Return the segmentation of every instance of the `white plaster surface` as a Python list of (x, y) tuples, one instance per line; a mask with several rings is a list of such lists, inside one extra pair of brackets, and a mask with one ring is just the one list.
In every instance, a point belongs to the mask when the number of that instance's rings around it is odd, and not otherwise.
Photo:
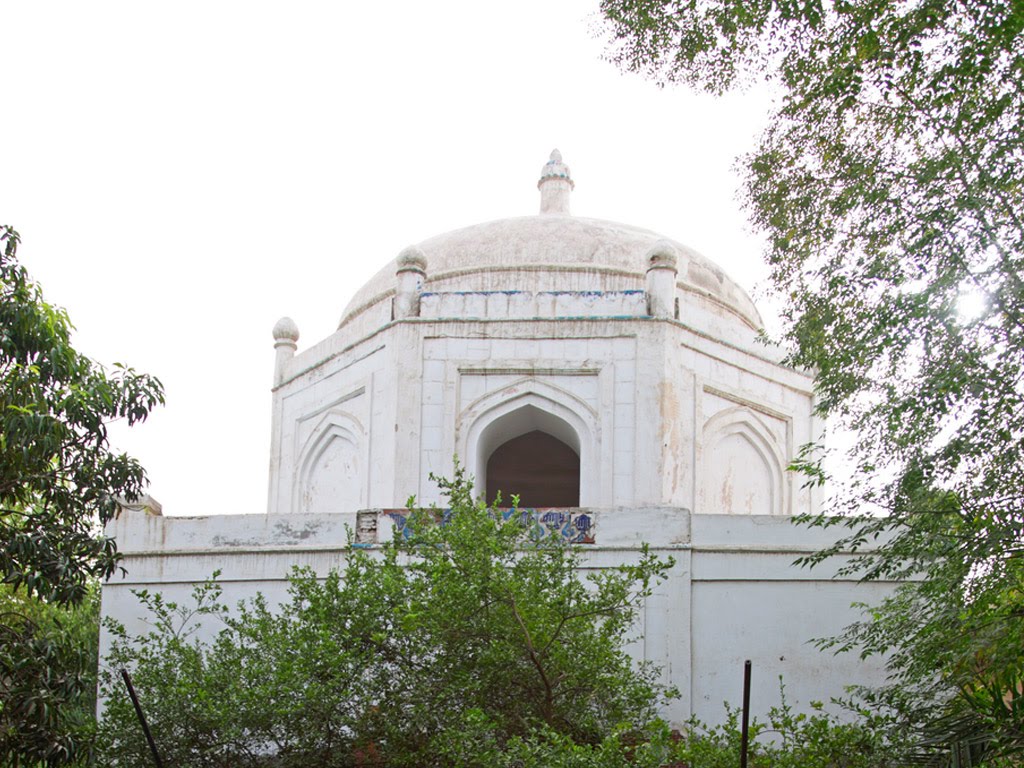
[[(270, 512), (346, 511), (338, 507), (400, 507), (411, 493), (434, 502), (430, 472), (450, 474), (455, 453), (474, 475), (480, 475), (487, 456), (478, 456), (472, 436), (505, 411), (529, 405), (544, 410), (581, 433), (569, 443), (588, 454), (581, 468), (584, 504), (591, 506), (642, 504), (686, 506), (698, 513), (789, 514), (811, 510), (813, 500), (785, 470), (796, 449), (814, 438), (811, 379), (755, 353), (698, 334), (678, 320), (628, 313), (619, 301), (625, 297), (637, 312), (645, 312), (643, 294), (586, 295), (560, 294), (560, 301), (579, 300), (563, 317), (489, 317), (518, 295), (536, 304), (532, 294), (462, 292), (441, 297), (424, 294), (422, 308), (426, 316), (389, 322), (373, 334), (333, 353), (319, 345), (292, 358), (282, 384), (274, 392)], [(606, 298), (613, 304), (600, 309), (623, 314), (589, 315)], [(323, 472), (334, 473), (329, 481), (316, 479)], [(318, 497), (333, 497), (330, 509)]]

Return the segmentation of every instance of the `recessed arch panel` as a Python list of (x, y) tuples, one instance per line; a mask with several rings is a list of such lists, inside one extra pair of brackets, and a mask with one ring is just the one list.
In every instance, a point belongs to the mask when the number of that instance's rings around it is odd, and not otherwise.
[(788, 495), (783, 456), (772, 433), (750, 409), (736, 406), (719, 413), (707, 421), (703, 431), (701, 473), (701, 497), (700, 512), (716, 514), (779, 515), (788, 513)]
[(327, 414), (316, 427), (303, 447), (300, 457), (298, 479), (293, 507), (297, 512), (324, 513), (355, 512), (365, 504), (365, 484), (366, 470), (363, 452), (363, 430), (356, 420), (344, 413), (332, 412)]

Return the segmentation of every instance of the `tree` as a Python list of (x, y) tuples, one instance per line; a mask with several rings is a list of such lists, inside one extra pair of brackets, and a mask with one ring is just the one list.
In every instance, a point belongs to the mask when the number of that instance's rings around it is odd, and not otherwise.
[[(672, 564), (645, 552), (634, 563), (599, 570), (583, 580), (578, 552), (558, 538), (536, 538), (533, 513), (508, 513), (473, 502), (471, 484), (459, 472), (453, 482), (441, 482), (450, 509), (415, 512), (409, 524), (410, 533), (372, 550), (350, 545), (342, 570), (321, 576), (299, 569), (290, 579), (290, 598), (278, 608), (259, 596), (229, 613), (221, 603), (215, 581), (196, 588), (194, 605), (175, 605), (152, 593), (137, 593), (150, 610), (154, 631), (135, 639), (117, 627), (107, 669), (129, 668), (167, 764), (194, 766), (488, 766), (553, 752), (604, 756), (604, 765), (625, 765), (623, 733), (642, 734), (653, 722), (664, 695), (653, 668), (634, 665), (623, 647), (640, 603)], [(150, 759), (119, 678), (107, 675), (103, 759), (107, 764), (147, 766)], [(197, 618), (223, 627), (210, 641), (193, 634)]]
[(0, 523), (0, 574), (11, 591), (5, 594), (0, 629), (0, 751), (6, 765), (56, 765), (82, 758), (85, 747), (80, 726), (80, 696), (91, 697), (92, 672), (81, 664), (81, 650), (68, 642), (67, 625), (75, 621), (73, 612), (60, 617), (61, 609), (84, 604), (95, 581), (113, 574), (119, 561), (114, 541), (103, 535), (102, 526), (116, 514), (118, 497), (137, 498), (146, 479), (138, 462), (109, 448), (106, 424), (118, 418), (133, 424), (145, 419), (153, 407), (164, 401), (160, 381), (118, 365), (112, 374), (76, 351), (69, 342), (72, 328), (65, 312), (46, 303), (39, 288), (15, 259), (20, 236), (10, 227), (0, 228)]
[[(779, 95), (778, 106), (758, 148), (746, 158), (745, 202), (754, 224), (766, 234), (772, 286), (785, 303), (783, 341), (790, 347), (789, 363), (815, 370), (819, 410), (858, 435), (850, 457), (855, 476), (829, 513), (849, 513), (841, 547), (863, 551), (855, 565), (866, 578), (911, 580), (897, 594), (837, 641), (840, 647), (860, 646), (865, 653), (889, 652), (893, 685), (882, 696), (907, 708), (917, 722), (967, 722), (1005, 751), (1024, 750), (1024, 610), (1022, 558), (1024, 527), (1024, 172), (1024, 5), (994, 0), (845, 1), (602, 0), (611, 61), (664, 83), (680, 82), (716, 92), (763, 77)], [(822, 479), (821, 453), (808, 449), (798, 466)], [(863, 544), (883, 542), (875, 555), (864, 552)], [(823, 516), (816, 525), (838, 524)]]

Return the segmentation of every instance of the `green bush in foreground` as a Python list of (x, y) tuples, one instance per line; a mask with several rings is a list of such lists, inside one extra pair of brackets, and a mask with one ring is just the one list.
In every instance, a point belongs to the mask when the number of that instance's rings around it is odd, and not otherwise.
[[(727, 706), (724, 723), (711, 726), (693, 718), (683, 731), (671, 731), (664, 721), (654, 721), (641, 731), (613, 732), (597, 744), (579, 744), (558, 734), (542, 731), (527, 739), (518, 739), (506, 744), (503, 750), (480, 750), (479, 754), (487, 753), (483, 764), (497, 768), (737, 768), (740, 764), (741, 736), (740, 711)], [(960, 766), (949, 761), (949, 756), (939, 752), (929, 755), (913, 749), (894, 730), (894, 720), (864, 712), (853, 713), (856, 719), (848, 722), (826, 712), (819, 703), (812, 704), (812, 713), (797, 713), (787, 704), (783, 695), (780, 705), (772, 709), (764, 721), (752, 720), (749, 730), (748, 768), (892, 768), (934, 766)], [(997, 763), (984, 763), (990, 768), (996, 768)]]
[[(261, 766), (475, 766), (533, 764), (533, 753), (566, 753), (565, 765), (616, 765), (618, 734), (639, 734), (657, 724), (658, 707), (670, 693), (657, 684), (654, 669), (633, 664), (623, 649), (639, 605), (672, 564), (643, 551), (632, 563), (579, 576), (580, 553), (556, 539), (535, 540), (516, 514), (506, 522), (498, 512), (472, 501), (470, 484), (458, 473), (454, 481), (439, 481), (451, 512), (415, 512), (410, 519), (412, 535), (371, 550), (350, 547), (343, 568), (321, 578), (303, 569), (291, 574), (289, 600), (278, 608), (259, 596), (228, 612), (213, 581), (196, 588), (194, 607), (182, 607), (144, 591), (137, 594), (150, 611), (153, 631), (134, 639), (116, 626), (102, 694), (109, 699), (100, 732), (105, 764), (147, 767), (151, 761), (116, 670), (126, 666), (132, 674), (166, 763), (197, 768)], [(192, 631), (203, 620), (223, 627), (208, 643)]]
[[(895, 768), (910, 764), (910, 753), (892, 738), (891, 723), (883, 718), (862, 712), (854, 722), (845, 722), (825, 712), (819, 703), (813, 703), (811, 714), (794, 712), (782, 696), (782, 704), (771, 709), (765, 721), (754, 720), (749, 727), (748, 765), (752, 768)], [(740, 712), (727, 706), (725, 723), (711, 727), (693, 720), (683, 738), (678, 741), (673, 750), (673, 756), (681, 764), (706, 768), (734, 768), (739, 765), (741, 743)]]

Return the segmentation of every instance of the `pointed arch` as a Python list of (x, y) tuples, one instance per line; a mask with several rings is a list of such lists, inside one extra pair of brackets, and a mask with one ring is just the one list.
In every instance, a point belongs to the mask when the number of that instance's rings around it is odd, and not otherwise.
[(357, 419), (348, 413), (338, 410), (326, 412), (300, 450), (292, 509), (299, 512), (353, 512), (365, 506), (366, 458), (364, 454), (364, 429)]
[(702, 434), (701, 497), (700, 512), (718, 514), (761, 514), (780, 515), (789, 513), (789, 491), (785, 469), (785, 458), (772, 432), (751, 408), (736, 406), (717, 413), (705, 423)]
[(597, 416), (593, 409), (578, 397), (556, 386), (531, 378), (524, 378), (474, 401), (460, 415), (458, 423), (457, 446), (469, 472), (476, 480), (477, 490), (482, 493), (487, 487), (486, 476), (487, 462), (496, 449), (514, 439), (539, 431), (567, 446), (579, 456), (579, 506), (599, 506), (601, 492), (596, 464), (599, 453), (600, 437)]

